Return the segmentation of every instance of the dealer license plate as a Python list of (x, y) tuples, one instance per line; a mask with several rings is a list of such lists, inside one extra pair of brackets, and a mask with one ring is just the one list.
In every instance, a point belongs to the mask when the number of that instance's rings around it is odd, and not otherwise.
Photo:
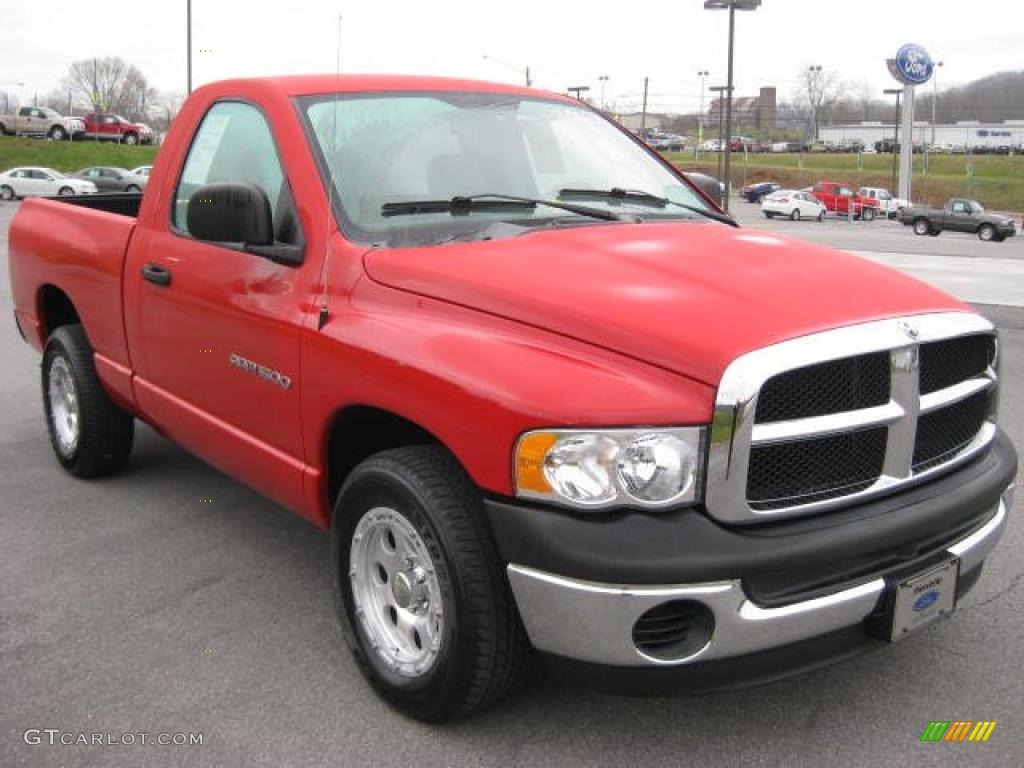
[(959, 559), (953, 558), (919, 575), (906, 579), (896, 585), (892, 608), (890, 640), (896, 641), (944, 616), (951, 614), (954, 609), (959, 566)]

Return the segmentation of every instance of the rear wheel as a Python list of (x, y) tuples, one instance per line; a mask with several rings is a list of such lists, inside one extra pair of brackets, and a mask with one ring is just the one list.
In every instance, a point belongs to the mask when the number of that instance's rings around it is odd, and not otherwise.
[(133, 184), (129, 185), (125, 188), (125, 192), (130, 193), (138, 193), (142, 191), (139, 186)]
[(824, 222), (826, 217), (826, 214), (824, 210), (823, 210), (818, 213), (817, 220), (820, 222)]
[(69, 196), (74, 194), (74, 190), (70, 187), (64, 186), (59, 189), (58, 196)]
[(764, 216), (769, 219), (775, 218), (773, 217), (776, 215), (772, 212), (767, 211), (763, 211)]
[(58, 328), (51, 334), (44, 352), (42, 368), (42, 392), (49, 436), (58, 462), (72, 475), (85, 478), (112, 473), (123, 467), (130, 455), (134, 433), (134, 418), (119, 408), (109, 399), (96, 374), (92, 351), (81, 325), (66, 325)]
[(987, 242), (994, 240), (996, 234), (995, 229), (991, 224), (983, 224), (977, 229), (977, 234), (980, 240)]
[(865, 206), (862, 210), (862, 216), (863, 220), (868, 221), (872, 221), (876, 218), (876, 213), (874, 208)]
[(0, 200), (6, 201), (10, 201), (14, 199), (15, 195), (13, 188), (8, 185), (2, 185), (0, 188)]
[(58, 125), (53, 127), (48, 134), (50, 139), (54, 140), (59, 141), (63, 140), (67, 138), (67, 133), (63, 127)]
[(347, 642), (365, 678), (386, 701), (409, 716), (432, 723), (463, 717), (508, 695), (523, 676), (528, 647), (502, 563), (484, 518), (479, 492), (452, 456), (440, 446), (414, 446), (381, 452), (359, 465), (346, 480), (334, 509), (331, 532), (333, 576), (337, 603)]
[(792, 221), (799, 221), (801, 217), (800, 209), (794, 208), (789, 216)]
[(921, 236), (930, 234), (931, 228), (927, 219), (919, 218), (913, 222), (913, 230), (915, 234)]

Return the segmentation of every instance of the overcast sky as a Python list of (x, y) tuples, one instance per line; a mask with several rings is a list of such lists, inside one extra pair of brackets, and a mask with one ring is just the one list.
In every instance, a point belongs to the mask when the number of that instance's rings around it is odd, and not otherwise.
[[(607, 75), (605, 102), (623, 111), (639, 108), (645, 75), (650, 77), (650, 110), (696, 111), (700, 97), (699, 69), (711, 70), (708, 86), (726, 82), (727, 13), (704, 11), (702, 0), (645, 0), (641, 2), (579, 2), (540, 0), (334, 2), (327, 0), (193, 0), (194, 83), (198, 84), (228, 77), (334, 71), (338, 16), (342, 16), (342, 71), (452, 75), (511, 82), (523, 81), (519, 68), (530, 65), (536, 87), (559, 91), (574, 85), (591, 85), (591, 96), (600, 101), (602, 75)], [(892, 84), (884, 63), (903, 42), (918, 42), (944, 63), (938, 84), (944, 88), (1003, 70), (1024, 68), (1024, 2), (1017, 0), (765, 0), (760, 11), (737, 14), (736, 95), (743, 96), (763, 85), (776, 85), (784, 99), (794, 93), (801, 70), (818, 63), (856, 86), (867, 80), (876, 95)], [(74, 59), (117, 55), (138, 66), (158, 90), (185, 90), (186, 0), (155, 0), (133, 3), (80, 0), (0, 0), (0, 88), (11, 88), (5, 81), (24, 81), (19, 93), (26, 100), (54, 89)]]

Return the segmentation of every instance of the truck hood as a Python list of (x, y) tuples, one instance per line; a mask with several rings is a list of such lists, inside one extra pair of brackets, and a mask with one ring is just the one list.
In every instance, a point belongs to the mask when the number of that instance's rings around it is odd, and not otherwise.
[(715, 386), (729, 363), (739, 355), (782, 340), (848, 324), (905, 314), (970, 309), (942, 292), (906, 276), (852, 255), (772, 233), (708, 223), (651, 222), (535, 231), (510, 239), (397, 249), (374, 249), (363, 259), (369, 277), (385, 285), (522, 322), (621, 353)]

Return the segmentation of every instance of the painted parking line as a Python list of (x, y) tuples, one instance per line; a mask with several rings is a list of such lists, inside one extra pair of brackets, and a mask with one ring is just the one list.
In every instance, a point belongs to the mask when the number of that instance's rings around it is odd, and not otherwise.
[(943, 290), (964, 301), (972, 303), (1024, 307), (1024, 261), (1015, 259), (1002, 259), (983, 257), (964, 257), (861, 251), (853, 250), (854, 254), (897, 269)]

